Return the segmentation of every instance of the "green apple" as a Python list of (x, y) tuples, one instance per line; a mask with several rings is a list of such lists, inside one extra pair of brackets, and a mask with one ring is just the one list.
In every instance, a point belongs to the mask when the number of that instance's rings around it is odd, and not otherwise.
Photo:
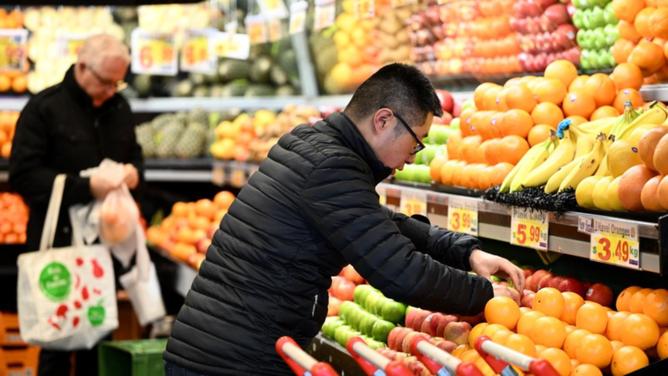
[(373, 289), (370, 285), (366, 284), (362, 284), (357, 286), (356, 285), (354, 292), (354, 302), (362, 306), (365, 299), (368, 294), (373, 291)]
[(583, 28), (580, 30), (586, 30), (591, 29), (593, 28), (591, 24), (591, 10), (587, 9), (583, 9), (582, 12), (582, 24)]
[(449, 127), (442, 125), (433, 125), (430, 129), (428, 136), (429, 139), (432, 144), (442, 145), (446, 143), (449, 136)]
[(604, 11), (604, 18), (605, 22), (609, 25), (617, 25), (618, 21), (618, 19), (612, 7), (612, 1), (605, 6)]
[(381, 313), (382, 318), (386, 320), (394, 323), (398, 323), (402, 322), (406, 313), (406, 306), (403, 304), (395, 301), (391, 299), (389, 299), (384, 302)]
[(356, 304), (350, 301), (346, 301), (342, 302), (339, 308), (339, 315), (344, 321), (349, 322), (352, 311), (356, 309)]
[(362, 333), (366, 335), (371, 336), (373, 332), (372, 330), (375, 323), (375, 322), (379, 320), (375, 315), (369, 313), (368, 315), (367, 315), (361, 320), (359, 330)]
[(335, 329), (334, 336), (335, 341), (343, 346), (345, 346), (346, 345), (348, 336), (349, 336), (353, 329), (350, 326), (346, 325), (342, 325)]
[(602, 8), (598, 7), (594, 7), (591, 11), (590, 16), (590, 28), (594, 29), (597, 28), (602, 27), (606, 24), (605, 19), (605, 14)]
[(591, 50), (585, 49), (584, 48), (581, 52), (580, 61), (580, 65), (583, 70), (590, 70), (594, 67), (591, 66), (590, 58)]
[(331, 317), (327, 317), (321, 329), (323, 333), (327, 338), (334, 339), (334, 335), (337, 328), (346, 324), (337, 316), (333, 316)]
[(576, 27), (576, 28), (581, 29), (583, 28), (583, 11), (579, 10), (575, 12), (572, 19), (573, 23)]
[(374, 313), (375, 309), (375, 308), (383, 298), (382, 295), (376, 293), (370, 292), (367, 296), (364, 302), (363, 307), (369, 312)]
[(449, 127), (452, 130), (459, 130), (461, 121), (459, 117), (455, 118), (450, 122)]
[(372, 338), (368, 338), (370, 339), (365, 341), (369, 347), (375, 350), (378, 350), (386, 347), (385, 343), (379, 342)]
[(616, 61), (613, 56), (610, 50), (605, 50), (604, 53), (607, 59), (607, 67), (613, 67), (617, 65)]
[(594, 49), (598, 50), (603, 48), (607, 46), (606, 37), (606, 35), (603, 27), (599, 27), (591, 31), (592, 38), (592, 42)]
[(589, 37), (589, 31), (584, 29), (582, 29), (577, 32), (576, 37), (577, 44), (582, 48), (584, 49), (588, 49), (590, 40)]
[(357, 309), (353, 309), (347, 316), (346, 318), (346, 322), (352, 327), (356, 329), (359, 328), (359, 324), (365, 312), (364, 310), (358, 307)]
[(476, 110), (475, 105), (473, 98), (470, 98), (468, 99), (462, 103), (462, 109), (461, 107), (462, 112), (468, 109)]
[(607, 54), (607, 50), (603, 49), (602, 50), (598, 50), (596, 54), (596, 65), (597, 69), (600, 69), (608, 67), (609, 60)]
[(380, 319), (376, 321), (373, 326), (372, 331), (372, 337), (375, 339), (384, 343), (386, 343), (388, 336), (391, 330), (395, 328), (394, 324), (388, 321)]
[(604, 27), (605, 41), (605, 47), (611, 47), (619, 38), (619, 32), (617, 26), (612, 24), (609, 24)]

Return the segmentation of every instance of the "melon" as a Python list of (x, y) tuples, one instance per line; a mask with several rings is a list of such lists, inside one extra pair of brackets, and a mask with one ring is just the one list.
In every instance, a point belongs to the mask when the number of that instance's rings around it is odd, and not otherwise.
[(647, 167), (653, 170), (656, 170), (654, 166), (653, 159), (654, 152), (657, 145), (660, 140), (668, 131), (668, 127), (661, 126), (647, 131), (644, 135), (640, 140), (638, 144), (638, 153), (640, 157)]
[(656, 145), (653, 155), (653, 165), (656, 171), (663, 175), (668, 174), (668, 135), (663, 135)]
[(646, 182), (657, 174), (644, 165), (637, 165), (630, 168), (623, 174), (619, 184), (618, 192), (620, 201), (625, 209), (631, 211), (642, 211), (644, 208), (641, 199), (641, 191)]
[(664, 176), (658, 175), (648, 180), (644, 185), (641, 192), (641, 202), (644, 208), (649, 211), (654, 211), (656, 212), (661, 211), (664, 209), (661, 205), (658, 198), (658, 187), (661, 180)]

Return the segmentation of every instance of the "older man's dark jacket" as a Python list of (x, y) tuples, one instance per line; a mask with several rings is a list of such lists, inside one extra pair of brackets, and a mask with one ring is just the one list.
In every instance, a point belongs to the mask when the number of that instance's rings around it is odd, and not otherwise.
[(479, 312), (492, 294), (492, 286), (485, 279), (467, 274), (469, 253), (479, 244), (475, 238), (448, 232), (389, 211), (380, 206), (374, 186), (391, 173), (377, 158), (354, 124), (344, 114), (336, 113), (313, 126), (300, 126), (281, 138), (238, 196), (223, 220), (175, 323), (164, 357), (168, 361), (200, 373), (215, 375), (290, 375), (289, 371), (274, 351), (274, 343), (280, 336), (289, 335), (305, 347), (320, 328), (327, 313), (328, 293), (332, 275), (336, 275), (345, 264), (351, 263), (360, 274), (387, 296), (408, 304), (438, 311), (471, 314)]
[(10, 160), (9, 183), (26, 201), (30, 209), (29, 221), (27, 231), (27, 245), (29, 250), (37, 250), (53, 182), (57, 174), (66, 172), (67, 178), (54, 246), (63, 246), (71, 243), (71, 231), (67, 208), (76, 203), (87, 203), (93, 200), (88, 179), (79, 176), (80, 171), (99, 165), (105, 157), (121, 163), (132, 163), (138, 170), (141, 179), (143, 168), (141, 148), (136, 141), (131, 110), (126, 100), (118, 93), (96, 109), (91, 99), (75, 80), (72, 66), (61, 83), (46, 89), (30, 99), (22, 111), (18, 120)]

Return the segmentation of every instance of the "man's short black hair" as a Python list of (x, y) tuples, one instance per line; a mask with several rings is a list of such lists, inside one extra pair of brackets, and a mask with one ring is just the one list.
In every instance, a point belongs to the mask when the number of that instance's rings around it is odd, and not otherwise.
[(396, 112), (412, 126), (418, 126), (423, 124), (428, 113), (438, 116), (443, 115), (439, 100), (429, 79), (419, 70), (414, 66), (398, 63), (394, 63), (385, 66), (380, 69), (358, 87), (344, 112), (354, 118), (362, 119), (372, 115), (380, 108), (388, 108)]

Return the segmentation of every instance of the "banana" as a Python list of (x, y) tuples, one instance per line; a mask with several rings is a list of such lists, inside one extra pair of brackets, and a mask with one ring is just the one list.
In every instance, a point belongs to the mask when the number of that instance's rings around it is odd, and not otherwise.
[(624, 139), (632, 134), (636, 128), (649, 124), (662, 124), (668, 117), (668, 113), (664, 105), (659, 102), (654, 105), (649, 109), (645, 111), (624, 127), (620, 129), (618, 133), (615, 135), (616, 139)]
[(533, 156), (527, 160), (527, 161), (519, 170), (513, 179), (510, 185), (510, 192), (520, 191), (522, 187), (522, 183), (527, 175), (538, 166), (547, 160), (550, 154), (553, 150), (554, 141), (549, 138), (545, 141), (535, 146), (541, 146)]
[(529, 172), (524, 178), (521, 183), (523, 187), (537, 187), (546, 183), (550, 177), (554, 174), (563, 166), (573, 160), (574, 154), (575, 156), (576, 146), (567, 131), (563, 139), (559, 140), (558, 146), (552, 151), (547, 159), (542, 163), (531, 170)]
[(580, 163), (564, 178), (559, 187), (560, 192), (570, 188), (576, 189), (578, 184), (585, 178), (594, 174), (604, 156), (605, 156), (604, 143), (605, 138), (603, 134), (598, 137), (593, 150), (580, 160)]
[(609, 134), (614, 127), (618, 124), (624, 120), (624, 115), (620, 115), (615, 117), (604, 118), (584, 123), (577, 125), (572, 125), (568, 128), (578, 137), (584, 135), (588, 135), (595, 136), (601, 133)]
[(544, 188), (544, 192), (548, 194), (557, 192), (561, 183), (565, 178), (582, 160), (586, 156), (582, 156), (572, 160), (572, 161), (563, 166), (554, 174), (549, 178)]
[(499, 192), (506, 193), (510, 191), (511, 184), (517, 175), (520, 170), (541, 150), (541, 147), (545, 147), (545, 140), (544, 142), (537, 144), (530, 148), (520, 160), (506, 176), (503, 181), (499, 189)]
[(585, 155), (590, 152), (593, 148), (596, 140), (595, 136), (588, 134), (577, 135), (577, 137), (575, 154), (574, 158), (578, 158), (581, 156)]

